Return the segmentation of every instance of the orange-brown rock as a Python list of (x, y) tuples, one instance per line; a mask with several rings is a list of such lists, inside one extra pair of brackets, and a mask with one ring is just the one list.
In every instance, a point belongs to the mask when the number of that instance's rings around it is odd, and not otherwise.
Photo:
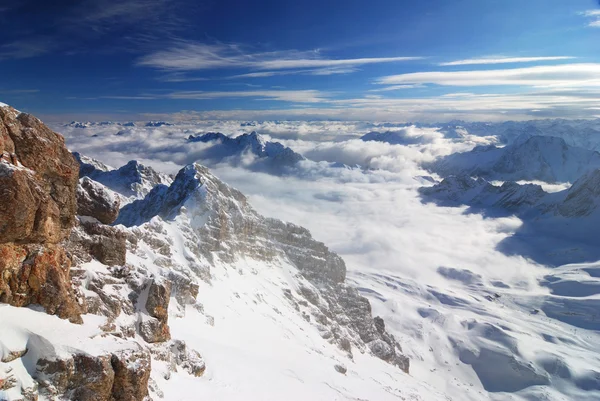
[(60, 226), (60, 213), (58, 205), (52, 200), (49, 194), (44, 188), (44, 184), (35, 173), (31, 170), (0, 161), (0, 243), (12, 242), (27, 243), (33, 242), (38, 243), (56, 243), (62, 239), (62, 230)]
[(78, 323), (82, 321), (80, 308), (71, 285), (70, 272), (71, 261), (62, 246), (58, 244), (69, 235), (76, 216), (76, 190), (78, 181), (79, 165), (66, 147), (62, 136), (55, 133), (33, 116), (18, 112), (10, 107), (0, 107), (0, 301), (14, 306), (41, 305), (47, 312)]
[(71, 261), (61, 246), (53, 245), (28, 245), (0, 244), (0, 302), (20, 307), (32, 304), (38, 304), (44, 307), (47, 313), (53, 314), (76, 323), (81, 323), (81, 311), (71, 287), (70, 272)]
[[(54, 132), (36, 118), (26, 113), (20, 113), (10, 107), (0, 107), (0, 154), (14, 155), (12, 165), (19, 164), (36, 173), (32, 179), (48, 197), (48, 201), (55, 204), (47, 207), (58, 212), (58, 216), (51, 216), (52, 223), (44, 223), (60, 228), (54, 238), (62, 239), (67, 237), (74, 222), (77, 207), (76, 198), (76, 190), (79, 172), (79, 164), (66, 147), (62, 136)], [(28, 213), (37, 213), (39, 209), (34, 208), (40, 204), (32, 203), (23, 203), (19, 209), (34, 209)], [(0, 242), (8, 242), (13, 241), (6, 237), (5, 229), (0, 223)], [(20, 239), (20, 242), (40, 242), (39, 238), (35, 236)], [(0, 213), (0, 222), (5, 221), (5, 215)], [(7, 187), (2, 183), (0, 187), (4, 191)], [(44, 237), (42, 241), (51, 241)]]

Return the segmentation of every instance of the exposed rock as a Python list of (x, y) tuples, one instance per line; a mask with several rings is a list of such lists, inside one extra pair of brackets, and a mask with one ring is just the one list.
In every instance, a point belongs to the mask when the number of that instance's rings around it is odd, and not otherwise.
[(69, 235), (75, 218), (76, 204), (75, 192), (79, 170), (78, 163), (64, 145), (63, 137), (53, 132), (33, 116), (18, 112), (10, 107), (0, 107), (0, 171), (0, 301), (15, 306), (38, 304), (44, 307), (47, 313), (81, 323), (80, 309), (71, 286), (69, 270), (71, 263), (63, 248), (57, 244)]
[(15, 351), (9, 351), (3, 355), (1, 359), (0, 360), (2, 363), (8, 363), (19, 358), (20, 358), (26, 354), (28, 350), (26, 348), (21, 350)]
[(31, 304), (38, 304), (44, 307), (47, 313), (56, 315), (74, 322), (81, 322), (81, 311), (72, 288), (69, 270), (72, 263), (61, 246), (53, 245), (44, 246), (36, 245), (17, 245), (8, 243), (0, 245), (0, 302), (6, 303), (16, 306), (25, 306)]
[(337, 365), (334, 365), (334, 369), (338, 372), (342, 374), (346, 374), (347, 372), (347, 368), (344, 366), (339, 364), (335, 364)]
[(16, 166), (0, 160), (0, 243), (14, 242), (25, 243), (42, 243), (46, 242), (57, 243), (62, 239), (63, 233), (60, 220), (60, 212), (57, 203), (53, 201), (39, 176), (35, 172), (24, 167)]
[(85, 401), (110, 400), (115, 377), (115, 373), (111, 365), (111, 355), (92, 356), (87, 354), (79, 353), (68, 358), (51, 360), (41, 359), (37, 361), (38, 380), (42, 388), (51, 395), (64, 396), (68, 399)]
[[(9, 107), (0, 107), (0, 149), (0, 153), (6, 152), (15, 154), (19, 163), (30, 170), (34, 171), (38, 182), (51, 199), (55, 206), (50, 208), (58, 211), (58, 217), (53, 223), (62, 231), (57, 236), (58, 240), (66, 237), (74, 221), (76, 209), (76, 198), (75, 193), (79, 172), (79, 165), (65, 146), (63, 137), (55, 133), (36, 118), (26, 113), (19, 113)], [(4, 238), (4, 233), (0, 230), (0, 240), (4, 242), (11, 241)], [(31, 205), (23, 205), (21, 207), (31, 207)]]
[[(200, 263), (209, 264), (217, 258), (222, 262), (231, 263), (241, 256), (267, 262), (285, 259), (298, 269), (299, 291), (296, 299), (290, 292), (287, 298), (305, 319), (312, 322), (311, 315), (323, 338), (337, 345), (351, 356), (352, 343), (362, 352), (369, 352), (408, 372), (409, 360), (402, 353), (399, 345), (381, 323), (373, 319), (369, 301), (360, 295), (356, 289), (345, 285), (346, 267), (343, 260), (324, 245), (312, 238), (308, 230), (293, 224), (260, 216), (250, 205), (242, 193), (220, 181), (203, 166), (196, 164), (187, 166), (180, 171), (170, 187), (158, 185), (144, 199), (133, 202), (122, 209), (117, 222), (130, 227), (131, 232), (155, 232), (157, 237), (165, 237), (162, 220), (180, 219), (190, 225), (178, 225), (184, 238), (190, 270), (202, 277)], [(169, 254), (171, 246), (156, 238), (147, 238), (140, 234), (138, 238), (162, 255), (165, 245)], [(152, 332), (158, 328), (158, 322), (144, 318), (139, 327), (147, 338), (157, 336)], [(207, 322), (214, 325), (214, 318), (207, 316)], [(309, 310), (299, 310), (302, 303)], [(143, 229), (134, 226), (143, 225)]]
[(143, 319), (140, 323), (140, 333), (147, 342), (152, 343), (168, 341), (170, 338), (170, 332), (168, 324), (168, 308), (171, 291), (171, 283), (165, 280), (161, 280), (153, 279), (149, 285), (147, 299), (145, 305), (147, 311), (151, 318), (149, 319)]
[(78, 215), (93, 217), (104, 224), (110, 224), (114, 222), (118, 216), (120, 205), (119, 199), (111, 194), (103, 185), (94, 181), (88, 177), (84, 177), (80, 179), (77, 189), (77, 200), (78, 206), (77, 211)]
[(161, 346), (153, 348), (152, 352), (158, 360), (169, 362), (169, 372), (177, 372), (179, 367), (186, 371), (189, 374), (196, 377), (200, 377), (204, 374), (206, 367), (203, 359), (197, 351), (189, 348), (184, 341), (178, 340), (172, 340), (172, 341)]
[(112, 397), (115, 400), (132, 401), (139, 401), (148, 396), (148, 381), (150, 377), (151, 369), (151, 358), (149, 352), (142, 349), (132, 351), (123, 351), (112, 355), (111, 362), (115, 375), (112, 391)]
[(82, 401), (111, 401), (115, 400), (132, 401), (143, 401), (148, 395), (148, 384), (151, 368), (150, 354), (146, 350), (139, 349), (126, 349), (96, 356), (80, 352), (67, 357), (48, 359), (39, 359), (36, 364), (37, 368), (36, 379), (40, 384), (43, 393), (52, 396), (57, 396), (63, 399)]
[(182, 306), (195, 303), (199, 288), (198, 284), (193, 283), (191, 279), (188, 278), (182, 274), (171, 270), (168, 274), (168, 279), (172, 285), (172, 291), (173, 295), (179, 304)]
[(73, 256), (80, 262), (88, 261), (89, 255), (102, 263), (109, 266), (118, 265), (124, 265), (126, 262), (126, 235), (120, 228), (104, 225), (90, 219), (81, 218), (77, 226), (72, 230), (70, 238), (66, 245)]
[(149, 286), (148, 297), (145, 306), (150, 316), (160, 319), (168, 319), (168, 308), (171, 291), (171, 283), (165, 280), (161, 280), (153, 279)]
[(136, 161), (131, 161), (118, 169), (113, 169), (96, 160), (84, 156), (74, 152), (74, 155), (81, 165), (80, 176), (82, 177), (86, 176), (94, 180), (119, 193), (125, 197), (131, 197), (138, 198), (147, 195), (155, 186), (160, 184), (167, 185), (172, 182), (172, 178), (168, 175), (160, 173), (151, 168)]

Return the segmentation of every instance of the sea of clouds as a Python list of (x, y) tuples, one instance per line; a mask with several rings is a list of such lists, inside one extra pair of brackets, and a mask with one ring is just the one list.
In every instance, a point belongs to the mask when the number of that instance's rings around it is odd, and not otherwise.
[[(505, 397), (486, 393), (494, 384), (486, 383), (456, 352), (457, 341), (478, 352), (488, 346), (483, 335), (466, 322), (500, 328), (514, 346), (499, 346), (506, 357), (503, 364), (493, 359), (487, 362), (498, 365), (498, 381), (515, 382), (510, 373), (516, 362), (531, 363), (539, 371), (537, 355), (530, 352), (532, 347), (548, 348), (568, 366), (581, 368), (583, 355), (573, 351), (568, 344), (544, 344), (542, 332), (570, 330), (553, 322), (545, 323), (529, 313), (549, 291), (538, 283), (551, 270), (519, 256), (509, 256), (496, 249), (497, 245), (517, 230), (523, 223), (516, 217), (487, 218), (479, 214), (467, 213), (464, 207), (449, 208), (423, 202), (416, 189), (440, 178), (420, 167), (437, 157), (471, 149), (477, 145), (498, 143), (496, 136), (463, 135), (450, 139), (436, 128), (419, 128), (415, 126), (394, 126), (355, 122), (257, 122), (250, 125), (234, 121), (216, 121), (156, 127), (97, 126), (83, 129), (61, 126), (53, 127), (65, 136), (70, 148), (117, 168), (133, 158), (166, 173), (174, 173), (184, 165), (195, 162), (208, 165), (219, 178), (242, 191), (260, 213), (308, 227), (313, 235), (343, 257), (349, 270), (349, 280), (362, 289), (372, 302), (375, 313), (383, 315), (413, 361), (412, 374), (434, 384), (457, 399), (538, 399), (561, 400), (565, 393), (583, 400), (593, 397), (568, 381), (560, 389), (528, 386), (511, 391)], [(249, 152), (222, 158), (212, 143), (188, 142), (187, 136), (217, 131), (233, 136), (256, 130), (267, 140), (280, 142), (307, 158), (293, 167), (277, 172), (262, 170), (261, 161)], [(361, 136), (373, 131), (393, 131), (400, 144), (360, 140)], [(584, 346), (588, 351), (600, 343), (600, 337), (596, 333)], [(490, 294), (501, 296), (501, 301), (490, 303)]]

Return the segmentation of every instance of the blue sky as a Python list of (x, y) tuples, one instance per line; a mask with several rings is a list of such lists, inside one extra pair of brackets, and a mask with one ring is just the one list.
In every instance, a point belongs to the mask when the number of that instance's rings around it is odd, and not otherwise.
[(259, 119), (432, 120), (468, 119), (487, 120), (556, 117), (578, 118), (600, 116), (600, 6), (597, 0), (432, 0), (424, 1), (380, 0), (230, 1), (152, 0), (25, 0), (0, 3), (0, 100), (23, 110), (58, 119), (74, 117), (132, 119), (145, 117)]

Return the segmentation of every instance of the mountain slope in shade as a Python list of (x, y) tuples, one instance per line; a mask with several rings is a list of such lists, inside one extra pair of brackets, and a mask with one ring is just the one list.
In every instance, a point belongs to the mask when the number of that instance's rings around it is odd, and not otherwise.
[(294, 166), (298, 161), (305, 160), (303, 156), (277, 142), (266, 141), (262, 136), (253, 131), (249, 134), (243, 134), (233, 138), (220, 133), (214, 133), (212, 132), (197, 136), (191, 135), (187, 138), (189, 143), (204, 143), (212, 145), (200, 154), (198, 160), (204, 160), (219, 161), (227, 158), (231, 159), (239, 158), (239, 163), (244, 164), (244, 156), (251, 156), (261, 162), (260, 167), (272, 170)]
[(536, 180), (548, 182), (573, 182), (588, 171), (593, 169), (600, 168), (600, 153), (586, 149), (570, 146), (561, 138), (545, 136), (530, 136), (526, 134), (516, 139), (513, 143), (501, 148), (493, 145), (487, 146), (479, 146), (468, 152), (453, 154), (442, 158), (426, 166), (443, 177), (454, 175), (467, 175), (480, 177), (490, 180), (512, 181), (527, 180)]
[[(480, 178), (476, 179), (468, 176), (450, 176), (435, 185), (418, 189), (425, 201), (433, 200), (445, 206), (469, 205), (475, 211), (490, 215), (515, 214), (525, 223), (513, 237), (506, 240), (503, 249), (510, 253), (523, 253), (539, 262), (553, 265), (594, 260), (600, 257), (596, 239), (600, 233), (600, 169), (587, 172), (568, 189), (552, 193), (545, 192), (538, 184), (518, 184), (514, 182), (505, 182), (500, 186), (494, 185)], [(521, 245), (510, 241), (522, 240), (527, 242), (525, 249), (521, 249)]]

